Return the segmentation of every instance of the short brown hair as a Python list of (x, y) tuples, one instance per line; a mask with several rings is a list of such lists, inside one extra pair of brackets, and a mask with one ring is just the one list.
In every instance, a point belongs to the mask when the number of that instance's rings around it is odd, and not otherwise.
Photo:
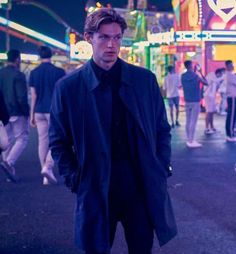
[(39, 55), (41, 59), (50, 58), (52, 57), (52, 52), (50, 48), (46, 46), (41, 46), (41, 48), (40, 46), (38, 50), (39, 54)]
[(8, 62), (14, 63), (19, 57), (20, 59), (20, 51), (16, 49), (12, 49), (8, 51), (7, 54), (7, 58)]
[(190, 68), (190, 67), (192, 63), (192, 61), (190, 60), (186, 60), (184, 63), (184, 65), (186, 69)]
[(225, 63), (226, 68), (227, 67), (232, 64), (233, 64), (232, 60), (226, 60)]
[(105, 24), (116, 23), (121, 27), (122, 33), (124, 33), (124, 32), (127, 27), (127, 25), (125, 19), (118, 14), (114, 9), (108, 8), (102, 8), (88, 15), (85, 21), (84, 32), (86, 32), (90, 34), (93, 34), (99, 31), (101, 25)]

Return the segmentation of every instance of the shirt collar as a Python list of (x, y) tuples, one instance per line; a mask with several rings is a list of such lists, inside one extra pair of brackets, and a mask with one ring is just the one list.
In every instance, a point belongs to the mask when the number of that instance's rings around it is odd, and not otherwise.
[(119, 58), (118, 58), (114, 65), (108, 70), (104, 70), (104, 69), (97, 65), (93, 59), (91, 59), (91, 64), (92, 68), (94, 71), (96, 76), (99, 81), (104, 81), (102, 80), (112, 78), (120, 76), (121, 64), (121, 62)]

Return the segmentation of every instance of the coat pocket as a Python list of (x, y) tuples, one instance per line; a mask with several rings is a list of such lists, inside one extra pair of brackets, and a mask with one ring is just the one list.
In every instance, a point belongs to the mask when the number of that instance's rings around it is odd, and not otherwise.
[(80, 181), (81, 169), (79, 168), (78, 170), (73, 172), (69, 175), (65, 177), (65, 181), (64, 182), (66, 186), (70, 189), (72, 193), (76, 193), (78, 189)]

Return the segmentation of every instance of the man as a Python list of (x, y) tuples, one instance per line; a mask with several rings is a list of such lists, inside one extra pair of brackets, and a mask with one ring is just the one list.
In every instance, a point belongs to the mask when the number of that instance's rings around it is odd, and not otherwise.
[(218, 91), (220, 95), (220, 101), (219, 105), (218, 112), (220, 115), (227, 115), (226, 108), (227, 110), (227, 102), (226, 89), (226, 85), (225, 74), (226, 70), (225, 68), (221, 68), (222, 76), (223, 81), (222, 81), (220, 86), (218, 90)]
[(206, 78), (208, 85), (205, 90), (204, 95), (206, 111), (206, 115), (205, 122), (206, 125), (205, 134), (212, 134), (216, 132), (216, 130), (214, 124), (214, 115), (216, 111), (216, 94), (220, 86), (223, 81), (223, 74), (222, 69), (218, 68), (215, 72), (210, 72), (206, 77)]
[[(164, 80), (164, 84), (163, 88), (166, 92), (166, 97), (167, 97), (170, 110), (170, 116), (172, 125), (170, 126), (173, 128), (176, 126), (180, 126), (178, 119), (179, 115), (179, 93), (178, 89), (181, 85), (180, 84), (180, 80), (179, 75), (175, 73), (175, 70), (173, 66), (169, 66), (167, 67), (168, 73)], [(176, 115), (176, 121), (174, 121), (174, 107), (175, 105)]]
[(167, 120), (164, 104), (154, 74), (147, 70), (128, 64), (118, 58), (123, 33), (127, 26), (125, 20), (112, 9), (101, 9), (86, 17), (84, 38), (93, 46), (93, 58), (82, 67), (59, 82), (56, 87), (51, 110), (50, 143), (53, 158), (58, 164), (60, 174), (65, 178), (65, 184), (77, 194), (76, 225), (75, 235), (77, 246), (87, 254), (102, 254), (109, 253), (114, 239), (117, 222), (121, 221), (124, 228), (126, 240), (130, 254), (151, 254), (153, 242), (153, 232), (156, 231), (160, 244), (163, 245), (176, 235), (176, 227), (170, 200), (167, 190), (167, 178), (170, 161), (170, 127)]
[[(200, 82), (201, 82), (207, 86), (207, 82), (203, 76), (199, 67), (198, 66), (198, 70), (194, 71), (192, 61), (188, 60), (184, 62), (184, 65), (187, 71), (181, 75), (181, 81), (183, 88), (185, 102), (186, 116), (186, 132), (187, 140), (186, 145), (191, 148), (195, 148), (203, 146), (202, 145), (194, 139), (197, 122), (199, 113), (200, 113), (200, 107), (201, 93)], [(197, 72), (195, 71), (199, 71), (201, 77), (195, 73)]]
[(226, 140), (229, 142), (236, 142), (236, 136), (234, 131), (235, 127), (236, 119), (236, 76), (233, 71), (234, 71), (234, 66), (232, 61), (228, 59), (225, 63), (226, 69), (226, 74), (225, 78), (226, 84), (227, 106), (228, 105), (227, 109), (226, 126), (226, 136), (227, 134)]
[(37, 67), (30, 73), (30, 77), (29, 81), (31, 93), (31, 104), (30, 123), (32, 127), (37, 127), (38, 135), (38, 151), (41, 168), (41, 174), (44, 176), (43, 183), (45, 185), (52, 183), (57, 183), (57, 179), (55, 177), (53, 173), (53, 168), (54, 164), (49, 147), (48, 133), (49, 123), (49, 115), (52, 97), (53, 92), (55, 84), (59, 79), (65, 75), (65, 71), (62, 69), (55, 66), (51, 63), (52, 52), (50, 48), (42, 45), (39, 49), (39, 55), (41, 59), (41, 64)]
[[(5, 103), (1, 90), (0, 92), (0, 106), (1, 104), (0, 109), (0, 125), (1, 125), (5, 126), (9, 121), (9, 117)], [(6, 147), (7, 149), (8, 137), (7, 135), (6, 138), (1, 136), (2, 134), (1, 130), (0, 132), (0, 156), (2, 152), (2, 151), (5, 150)], [(2, 143), (2, 141), (3, 137), (5, 141), (6, 140), (7, 141)], [(6, 146), (5, 148), (5, 144), (6, 142)]]
[(14, 182), (17, 182), (17, 178), (15, 174), (15, 163), (22, 153), (26, 146), (28, 141), (29, 131), (29, 124), (28, 120), (29, 116), (29, 110), (27, 94), (27, 88), (25, 75), (20, 71), (20, 51), (13, 49), (7, 52), (7, 59), (8, 63), (6, 67), (2, 68), (0, 71), (0, 90), (2, 93), (4, 98), (8, 113), (10, 117), (9, 122), (6, 126), (7, 133), (9, 138), (9, 146), (6, 151), (2, 152), (3, 161), (1, 164), (1, 166), (4, 171), (9, 179)]

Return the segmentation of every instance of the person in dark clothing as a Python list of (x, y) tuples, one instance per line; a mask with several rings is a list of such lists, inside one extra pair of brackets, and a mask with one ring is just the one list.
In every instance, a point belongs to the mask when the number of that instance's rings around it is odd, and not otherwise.
[(57, 180), (54, 175), (53, 172), (54, 163), (49, 148), (48, 134), (49, 120), (49, 115), (52, 97), (53, 92), (55, 84), (59, 79), (65, 75), (65, 71), (61, 68), (59, 68), (52, 64), (51, 60), (52, 52), (50, 48), (42, 45), (39, 49), (39, 55), (41, 59), (41, 64), (33, 70), (30, 74), (29, 83), (31, 90), (31, 106), (30, 123), (32, 127), (37, 127), (38, 135), (38, 151), (41, 167), (41, 173), (44, 177), (43, 180), (43, 184), (46, 185), (50, 183), (57, 183)]
[(5, 102), (1, 91), (0, 92), (0, 106), (1, 104), (0, 109), (0, 121), (2, 121), (5, 126), (7, 124), (9, 120), (9, 116)]
[[(9, 119), (9, 114), (8, 114), (4, 99), (1, 90), (0, 93), (0, 121), (4, 124), (2, 125), (6, 125), (8, 123)], [(2, 151), (0, 147), (0, 156)]]
[(226, 70), (225, 79), (226, 85), (227, 105), (227, 113), (225, 129), (226, 131), (226, 141), (229, 142), (236, 142), (236, 134), (235, 130), (236, 124), (236, 76), (234, 72), (234, 65), (232, 61), (233, 60), (228, 60), (225, 62)]
[[(186, 72), (181, 75), (181, 81), (183, 89), (184, 95), (185, 104), (186, 118), (186, 128), (185, 126), (186, 134), (186, 139), (187, 137), (186, 145), (190, 148), (195, 148), (202, 147), (202, 144), (201, 144), (195, 140), (195, 134), (198, 118), (200, 112), (201, 90), (200, 84), (201, 82), (207, 86), (207, 82), (201, 71), (200, 66), (196, 65), (194, 69), (194, 67), (192, 61), (188, 60), (184, 62), (185, 69), (186, 67)], [(198, 71), (199, 75), (196, 72)]]
[(6, 151), (2, 152), (3, 161), (1, 165), (7, 175), (12, 181), (16, 182), (15, 171), (14, 165), (24, 150), (28, 142), (29, 132), (29, 116), (28, 93), (27, 88), (26, 79), (25, 75), (19, 70), (21, 61), (20, 56), (20, 51), (13, 49), (7, 52), (8, 62), (7, 66), (0, 70), (0, 90), (2, 93), (4, 98), (8, 113), (10, 117), (9, 122), (6, 126), (6, 128), (9, 140), (9, 146)]
[(118, 58), (123, 33), (127, 26), (125, 20), (112, 9), (104, 8), (90, 14), (86, 20), (84, 37), (93, 47), (93, 58), (79, 69), (59, 81), (55, 88), (52, 104), (50, 118), (49, 140), (53, 158), (58, 165), (60, 174), (64, 177), (66, 186), (77, 194), (77, 206), (75, 216), (75, 240), (78, 247), (87, 254), (105, 254), (110, 253), (118, 221), (122, 223), (125, 232), (125, 236), (130, 254), (151, 254), (153, 243), (154, 231), (156, 232), (160, 245), (164, 245), (175, 236), (177, 232), (175, 220), (167, 188), (167, 179), (170, 167), (171, 148), (170, 143), (171, 135), (162, 96), (154, 74), (148, 70), (129, 64)]

